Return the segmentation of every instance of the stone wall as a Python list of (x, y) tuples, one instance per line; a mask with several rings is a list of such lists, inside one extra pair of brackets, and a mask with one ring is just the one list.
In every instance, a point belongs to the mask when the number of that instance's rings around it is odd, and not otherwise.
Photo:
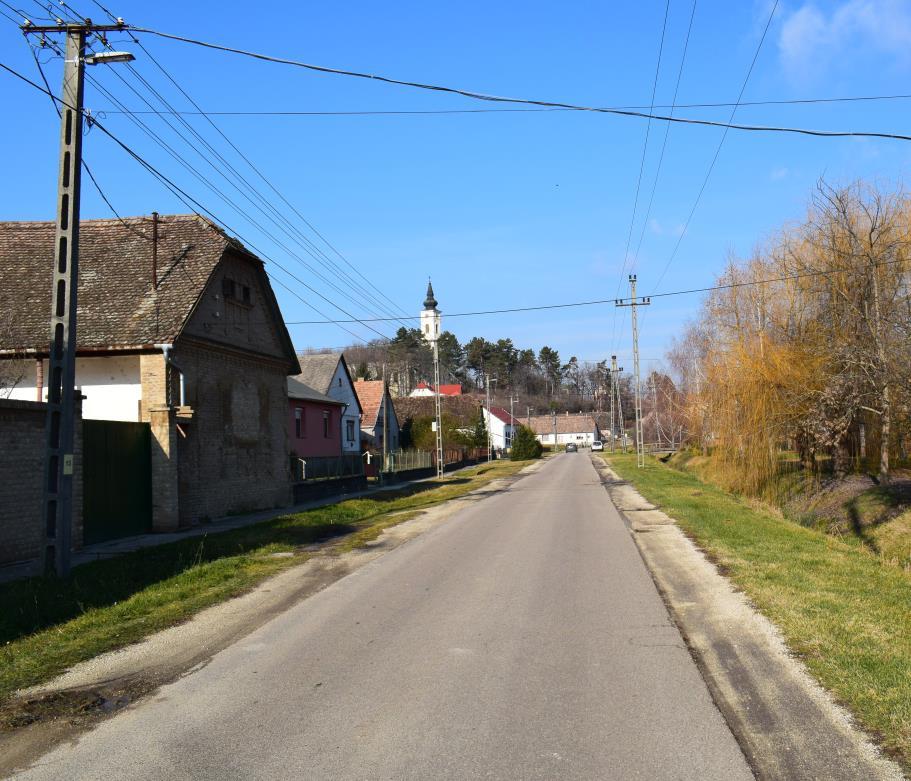
[[(45, 436), (46, 403), (0, 399), (0, 566), (18, 562), (35, 560), (37, 569), (43, 566), (44, 524), (43, 520), (43, 489), (46, 441)], [(77, 415), (75, 427), (73, 493), (73, 526), (72, 543), (74, 548), (81, 548), (83, 536), (82, 513), (82, 433), (81, 406), (77, 401)]]
[(173, 358), (185, 374), (187, 405), (192, 411), (192, 418), (182, 423), (179, 415), (176, 420), (179, 485), (179, 512), (182, 525), (260, 509), (288, 506), (291, 501), (288, 431), (288, 406), (285, 362), (231, 350), (190, 338), (183, 338), (175, 344)]

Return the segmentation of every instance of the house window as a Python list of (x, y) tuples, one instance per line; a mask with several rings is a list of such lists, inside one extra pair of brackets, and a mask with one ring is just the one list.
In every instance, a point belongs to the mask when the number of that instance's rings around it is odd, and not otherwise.
[(348, 442), (354, 442), (354, 420), (346, 420), (346, 438)]
[(244, 285), (242, 288), (242, 299), (245, 304), (250, 305), (252, 304), (251, 290), (249, 286)]
[(225, 277), (222, 281), (222, 291), (225, 299), (236, 299), (236, 282), (232, 279)]
[(304, 410), (299, 407), (294, 410), (295, 418), (295, 435), (298, 439), (303, 438), (305, 429), (304, 426)]
[(342, 380), (340, 377), (337, 379), (337, 383), (338, 387), (341, 387), (342, 385)]
[(323, 411), (323, 430), (324, 438), (329, 438), (330, 434), (330, 413), (327, 411)]

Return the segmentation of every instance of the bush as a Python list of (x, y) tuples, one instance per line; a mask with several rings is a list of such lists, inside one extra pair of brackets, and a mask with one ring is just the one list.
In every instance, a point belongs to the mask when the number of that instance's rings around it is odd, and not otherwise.
[(543, 449), (541, 444), (535, 437), (534, 433), (528, 428), (524, 426), (519, 426), (512, 441), (510, 457), (513, 461), (536, 459), (541, 456)]

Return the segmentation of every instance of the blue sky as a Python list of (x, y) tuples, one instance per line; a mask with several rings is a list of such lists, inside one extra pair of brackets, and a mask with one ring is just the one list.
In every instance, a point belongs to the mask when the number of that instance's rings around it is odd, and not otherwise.
[[(646, 129), (645, 120), (577, 112), (508, 112), (394, 116), (217, 117), (217, 124), (287, 198), (353, 264), (403, 309), (416, 315), (431, 274), (446, 326), (461, 339), (510, 337), (519, 347), (553, 346), (564, 358), (601, 359), (615, 352), (631, 367), (627, 311), (608, 306), (445, 320), (448, 313), (614, 297), (627, 289), (622, 269)], [(649, 105), (665, 3), (661, 0), (632, 3), (345, 3), (145, 3), (113, 0), (105, 5), (132, 24), (320, 64), (497, 94), (604, 106)], [(659, 288), (666, 291), (711, 284), (730, 250), (745, 255), (787, 221), (800, 220), (818, 177), (842, 184), (861, 177), (896, 187), (909, 177), (911, 144), (893, 141), (825, 139), (731, 131), (680, 249)], [(911, 93), (911, 3), (906, 0), (781, 1), (743, 100)], [(205, 110), (361, 111), (491, 108), (489, 103), (268, 64), (143, 35), (143, 44)], [(722, 131), (711, 128), (672, 126), (649, 219), (644, 218), (666, 125), (652, 122), (632, 246), (644, 235), (635, 265), (642, 294), (654, 291), (707, 171)], [(48, 99), (0, 72), (0, 93), (7, 108), (0, 138), (5, 184), (0, 193), (0, 219), (50, 219), (53, 213), (58, 128)], [(677, 102), (727, 102), (736, 99), (771, 8), (769, 1), (699, 1)], [(342, 297), (299, 265), (283, 248), (197, 182), (121, 114), (107, 113), (102, 122), (250, 242), (356, 316), (365, 316), (371, 302)], [(741, 107), (736, 120), (750, 123), (909, 133), (911, 100), (872, 103)], [(86, 135), (85, 156), (115, 208), (123, 215), (185, 212), (184, 206), (96, 130)], [(643, 319), (642, 356), (659, 359), (699, 306), (698, 295), (657, 300)], [(692, 5), (691, 0), (671, 0), (656, 103), (671, 102)], [(0, 60), (35, 79), (37, 69), (17, 27), (0, 17)], [(344, 346), (351, 336), (336, 326), (290, 325), (296, 346)], [(144, 91), (120, 65), (92, 69), (90, 75), (132, 109), (145, 108), (113, 70)], [(180, 109), (190, 107), (138, 48), (117, 40), (137, 56), (135, 68)], [(215, 183), (217, 176), (158, 119), (142, 117)], [(202, 118), (187, 119), (249, 178), (255, 177)], [(270, 272), (332, 318), (344, 316), (269, 263)], [(276, 284), (286, 321), (320, 318)], [(85, 180), (83, 218), (111, 216), (108, 209)], [(91, 82), (86, 89), (86, 106), (99, 113), (113, 105)], [(52, 87), (60, 85), (60, 62), (46, 51), (39, 53)], [(678, 109), (679, 115), (726, 120), (731, 109)], [(104, 15), (87, 0), (71, 5), (98, 20)], [(365, 339), (376, 335), (362, 326), (348, 326)], [(40, 18), (39, 4), (17, 3)], [(390, 334), (397, 324), (375, 324)]]

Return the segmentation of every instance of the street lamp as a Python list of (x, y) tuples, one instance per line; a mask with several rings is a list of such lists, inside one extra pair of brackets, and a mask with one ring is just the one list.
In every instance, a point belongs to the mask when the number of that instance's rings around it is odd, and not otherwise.
[(84, 58), (85, 64), (89, 65), (108, 64), (112, 63), (129, 62), (135, 60), (135, 56), (128, 52), (111, 51), (107, 52), (96, 53)]

